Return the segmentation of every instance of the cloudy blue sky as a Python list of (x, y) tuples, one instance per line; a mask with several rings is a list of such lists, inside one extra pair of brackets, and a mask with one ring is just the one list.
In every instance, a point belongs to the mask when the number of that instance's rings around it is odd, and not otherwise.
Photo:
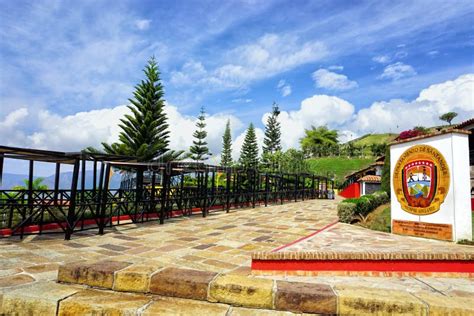
[(341, 141), (371, 132), (394, 132), (420, 125), (440, 124), (436, 117), (451, 109), (459, 113), (458, 121), (474, 116), (474, 23), (474, 1), (464, 1), (228, 1), (19, 1), (0, 0), (0, 144), (66, 150), (77, 150), (89, 145), (98, 146), (101, 141), (114, 141), (118, 133), (116, 122), (127, 111), (125, 107), (136, 83), (143, 78), (142, 70), (149, 56), (156, 56), (162, 74), (174, 148), (185, 148), (190, 145), (195, 115), (203, 105), (209, 114), (209, 141), (216, 158), (219, 153), (222, 133), (226, 119), (231, 119), (237, 156), (246, 126), (252, 121), (260, 128), (257, 132), (261, 142), (263, 124), (274, 100), (282, 107), (283, 141), (285, 148), (298, 146), (298, 140), (310, 125), (326, 125), (341, 131)]

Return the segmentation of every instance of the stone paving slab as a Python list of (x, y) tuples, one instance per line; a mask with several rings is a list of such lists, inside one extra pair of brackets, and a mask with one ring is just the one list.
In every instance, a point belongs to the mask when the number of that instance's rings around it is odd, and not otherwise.
[(58, 316), (93, 315), (136, 315), (147, 305), (152, 301), (151, 297), (143, 295), (93, 290), (85, 289), (63, 300), (59, 304), (59, 309)]
[[(230, 273), (243, 276), (250, 275), (250, 258), (252, 253), (269, 251), (315, 232), (337, 219), (336, 212), (337, 201), (314, 200), (264, 208), (235, 210), (228, 214), (223, 213), (213, 214), (206, 218), (197, 217), (173, 219), (162, 226), (155, 223), (118, 227), (102, 236), (87, 231), (73, 236), (73, 240), (68, 242), (57, 237), (48, 235), (29, 237), (22, 241), (13, 238), (0, 240), (0, 295), (9, 293), (29, 282), (32, 286), (48, 280), (55, 280), (57, 275), (57, 266), (61, 264), (73, 264), (79, 261), (94, 262), (106, 260), (126, 262), (130, 264), (126, 268), (113, 270), (114, 278), (129, 267), (129, 273), (138, 273), (142, 279), (135, 291), (140, 292), (146, 281), (153, 275), (150, 271), (162, 267), (174, 267), (221, 273)], [(372, 289), (395, 289), (416, 295), (421, 292), (436, 293), (462, 300), (474, 300), (474, 279), (462, 278), (456, 279), (425, 277), (369, 278), (365, 277), (321, 276), (311, 277), (271, 276), (271, 280), (293, 281), (322, 284), (326, 284), (336, 289), (337, 285), (354, 285)], [(330, 249), (340, 242), (355, 250), (353, 243), (359, 242), (365, 245), (366, 241), (365, 229), (349, 226), (355, 230), (342, 228), (343, 238), (332, 230), (316, 235), (324, 237), (320, 247)], [(379, 241), (388, 240), (386, 247), (390, 245), (407, 249), (416, 238), (400, 236), (399, 243), (395, 243), (383, 233), (377, 237)], [(134, 269), (140, 265), (151, 266), (150, 270)], [(448, 248), (455, 245), (444, 242), (437, 242)], [(237, 313), (237, 307), (230, 307), (229, 313)], [(117, 248), (111, 249), (110, 245), (116, 245), (124, 248)], [(339, 223), (334, 229), (347, 226)], [(121, 291), (134, 291), (129, 288), (125, 288)], [(10, 280), (20, 280), (14, 284)]]
[(345, 315), (365, 315), (369, 314), (384, 315), (428, 315), (428, 306), (421, 300), (404, 291), (390, 290), (381, 291), (379, 290), (356, 287), (340, 286), (335, 289), (338, 299), (338, 313)]
[[(28, 236), (22, 241), (15, 237), (0, 239), (0, 277), (18, 274), (27, 274), (35, 280), (50, 279), (52, 270), (54, 276), (59, 264), (88, 261), (112, 260), (168, 267), (175, 267), (205, 270), (215, 272), (227, 272), (250, 266), (252, 252), (269, 250), (304, 236), (320, 228), (337, 219), (336, 202), (332, 200), (312, 200), (273, 206), (233, 210), (229, 213), (211, 213), (206, 219), (198, 216), (175, 218), (169, 220), (163, 225), (153, 222), (136, 225), (118, 226), (101, 236), (95, 231), (84, 231), (73, 235), (71, 241), (64, 241), (62, 236), (54, 235)], [(0, 279), (0, 292), (3, 284)]]
[[(474, 290), (472, 279), (449, 279), (445, 282), (437, 280), (430, 284), (431, 279), (427, 278), (423, 280), (406, 278), (401, 286), (395, 287), (385, 279), (347, 278), (342, 281), (338, 278), (329, 279), (288, 277), (284, 278), (268, 278), (242, 274), (222, 274), (174, 268), (159, 269), (151, 274), (149, 289), (142, 292), (143, 295), (156, 294), (163, 296), (177, 298), (186, 298), (231, 306), (227, 313), (232, 312), (234, 307), (254, 308), (278, 311), (302, 313), (355, 315), (377, 314), (384, 315), (442, 315), (446, 314), (461, 315), (474, 313)], [(126, 268), (116, 272), (114, 282), (119, 278), (120, 273), (130, 268)], [(79, 298), (80, 304), (92, 304), (88, 300)], [(97, 312), (101, 308), (108, 310), (108, 306), (97, 304)], [(161, 305), (166, 303), (157, 303), (156, 310), (163, 309)], [(64, 301), (77, 301), (73, 296)], [(88, 273), (84, 268), (76, 271)], [(114, 292), (104, 292), (106, 296)], [(144, 267), (147, 272), (153, 269)], [(86, 262), (84, 266), (92, 266)], [(92, 294), (84, 293), (85, 297)], [(199, 307), (199, 302), (193, 304)], [(79, 275), (77, 280), (83, 279)], [(245, 312), (236, 310), (236, 313)]]
[(80, 291), (77, 287), (63, 285), (51, 282), (40, 282), (17, 288), (17, 289), (4, 293), (0, 313), (2, 315), (56, 315), (57, 307), (58, 302)]
[(283, 248), (276, 251), (256, 252), (252, 254), (252, 259), (282, 259), (325, 260), (329, 259), (342, 260), (348, 259), (381, 260), (411, 259), (416, 260), (463, 260), (470, 261), (474, 260), (474, 246), (461, 245), (449, 242), (398, 235), (375, 231), (354, 225), (338, 223), (315, 235)]

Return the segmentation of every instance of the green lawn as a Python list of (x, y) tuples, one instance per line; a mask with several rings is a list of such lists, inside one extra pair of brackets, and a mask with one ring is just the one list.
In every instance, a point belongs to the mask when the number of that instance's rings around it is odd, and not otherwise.
[(377, 212), (377, 208), (373, 213), (373, 215), (368, 224), (368, 228), (375, 230), (386, 232), (390, 232), (391, 230), (391, 210), (390, 206), (384, 205), (380, 206), (381, 210)]
[(329, 171), (330, 176), (334, 175), (337, 183), (340, 184), (345, 181), (345, 176), (355, 171), (359, 170), (368, 166), (374, 162), (374, 158), (353, 158), (331, 157), (326, 157), (322, 158), (312, 158), (307, 160), (311, 172), (323, 176), (327, 176)]
[(394, 140), (397, 136), (397, 134), (394, 134), (386, 133), (384, 134), (368, 134), (356, 139), (350, 141), (356, 145), (361, 146), (367, 145), (368, 146), (375, 144), (389, 143)]

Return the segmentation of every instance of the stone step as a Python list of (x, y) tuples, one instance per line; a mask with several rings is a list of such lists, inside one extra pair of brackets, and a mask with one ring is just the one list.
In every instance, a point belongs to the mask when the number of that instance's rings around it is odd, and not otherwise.
[(226, 316), (275, 315), (302, 315), (289, 312), (278, 312), (270, 310), (236, 307), (226, 304), (187, 299), (140, 294), (136, 294), (104, 290), (85, 288), (52, 282), (41, 282), (16, 289), (3, 295), (3, 301), (0, 307), (0, 315), (57, 315), (61, 316), (80, 315), (141, 315), (145, 316), (158, 315), (217, 315)]
[[(115, 261), (101, 261), (103, 262), (69, 264), (60, 266), (57, 281), (71, 283), (77, 288), (78, 284), (102, 288), (113, 292), (106, 291), (98, 292), (119, 295), (110, 301), (130, 300), (137, 303), (137, 313), (148, 310), (147, 303), (155, 309), (165, 308), (160, 305), (174, 304), (179, 311), (181, 304), (187, 304), (179, 299), (192, 300), (194, 306), (210, 306), (207, 308), (217, 309), (224, 306), (235, 315), (245, 314), (247, 310), (239, 308), (257, 309), (264, 314), (270, 311), (301, 313), (334, 314), (365, 314), (369, 313), (425, 315), (439, 313), (474, 314), (474, 307), (467, 302), (474, 300), (473, 296), (447, 296), (435, 291), (411, 293), (406, 291), (344, 286), (330, 286), (326, 284), (291, 282), (238, 274), (220, 274), (212, 272), (175, 268), (165, 268)], [(64, 299), (64, 303), (59, 304), (61, 312), (61, 304), (77, 300), (86, 304), (93, 304), (94, 300), (87, 298), (90, 292), (81, 292), (81, 295), (74, 294), (75, 299)], [(167, 301), (163, 297), (175, 298), (175, 300)], [(155, 303), (163, 300), (172, 303)], [(146, 304), (142, 304), (146, 296), (148, 300)], [(161, 299), (153, 299), (156, 294)], [(130, 292), (140, 293), (134, 296)], [(183, 309), (188, 307), (183, 305)]]

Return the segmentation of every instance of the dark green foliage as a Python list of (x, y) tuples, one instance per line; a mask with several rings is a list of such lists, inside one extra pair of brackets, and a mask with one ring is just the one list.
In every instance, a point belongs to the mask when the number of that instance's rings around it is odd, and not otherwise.
[(370, 149), (372, 153), (373, 156), (376, 157), (384, 155), (385, 152), (387, 148), (387, 144), (386, 143), (383, 143), (379, 144), (372, 144), (370, 145)]
[(112, 154), (119, 154), (137, 157), (138, 161), (149, 161), (157, 158), (163, 155), (167, 157), (173, 157), (174, 155), (168, 151), (169, 137), (169, 133), (166, 114), (164, 112), (164, 95), (163, 88), (160, 81), (160, 75), (157, 64), (153, 56), (145, 67), (144, 71), (146, 79), (141, 81), (135, 88), (134, 98), (129, 100), (131, 104), (127, 107), (132, 111), (132, 115), (127, 114), (121, 121), (120, 127), (122, 130), (119, 136), (119, 141), (112, 144), (102, 143), (105, 152)]
[(390, 149), (388, 146), (385, 153), (384, 164), (382, 169), (381, 184), (381, 190), (385, 192), (390, 196), (391, 192), (390, 185), (391, 187), (390, 180)]
[(267, 122), (265, 129), (265, 135), (263, 149), (263, 154), (269, 153), (272, 154), (278, 151), (281, 151), (281, 128), (280, 124), (277, 119), (280, 112), (278, 105), (274, 101), (272, 109), (272, 114), (268, 117)]
[(257, 140), (254, 127), (251, 122), (247, 130), (245, 138), (242, 146), (240, 155), (239, 162), (243, 167), (250, 168), (254, 168), (258, 166), (259, 159), (258, 158), (258, 147)]
[[(338, 206), (338, 214), (340, 218), (340, 221), (345, 221), (343, 222), (349, 223), (358, 215), (366, 216), (376, 208), (381, 205), (387, 203), (389, 199), (388, 195), (384, 192), (379, 191), (372, 194), (362, 196), (359, 198), (344, 199)], [(347, 207), (343, 204), (353, 204), (355, 207)], [(354, 212), (351, 215), (350, 212)]]
[(426, 134), (430, 133), (430, 129), (422, 126), (416, 126), (412, 129), (419, 132), (422, 134)]
[(284, 152), (278, 151), (272, 154), (270, 153), (266, 153), (262, 156), (265, 162), (266, 163), (261, 165), (261, 169), (268, 172), (300, 173), (309, 173), (309, 165), (305, 158), (304, 153), (301, 151), (292, 148)]
[[(32, 183), (32, 186), (33, 190), (48, 190), (48, 186), (44, 184), (43, 183), (44, 179), (43, 177), (39, 177), (35, 179), (34, 179)], [(11, 188), (13, 190), (28, 190), (29, 188), (29, 180), (27, 179), (23, 179), (24, 185), (18, 185)]]
[(233, 162), (232, 159), (232, 142), (230, 126), (230, 120), (228, 120), (226, 124), (225, 133), (224, 131), (223, 140), (223, 149), (221, 155), (221, 166), (226, 167), (227, 167), (231, 166)]
[(455, 112), (447, 112), (439, 117), (440, 120), (445, 121), (451, 125), (451, 121), (459, 114)]
[(190, 148), (190, 153), (191, 153), (190, 157), (194, 160), (199, 161), (205, 160), (209, 158), (210, 152), (206, 141), (207, 133), (205, 129), (206, 125), (205, 120), (205, 112), (202, 106), (196, 125), (197, 129), (193, 134), (194, 139), (193, 144)]
[(351, 223), (356, 213), (356, 204), (352, 203), (339, 203), (337, 208), (338, 212), (339, 221), (345, 223)]
[(312, 126), (311, 129), (305, 129), (305, 136), (300, 139), (301, 146), (306, 155), (313, 157), (317, 157), (328, 156), (332, 154), (336, 151), (338, 151), (338, 134), (337, 130), (331, 130), (324, 126), (317, 127)]

